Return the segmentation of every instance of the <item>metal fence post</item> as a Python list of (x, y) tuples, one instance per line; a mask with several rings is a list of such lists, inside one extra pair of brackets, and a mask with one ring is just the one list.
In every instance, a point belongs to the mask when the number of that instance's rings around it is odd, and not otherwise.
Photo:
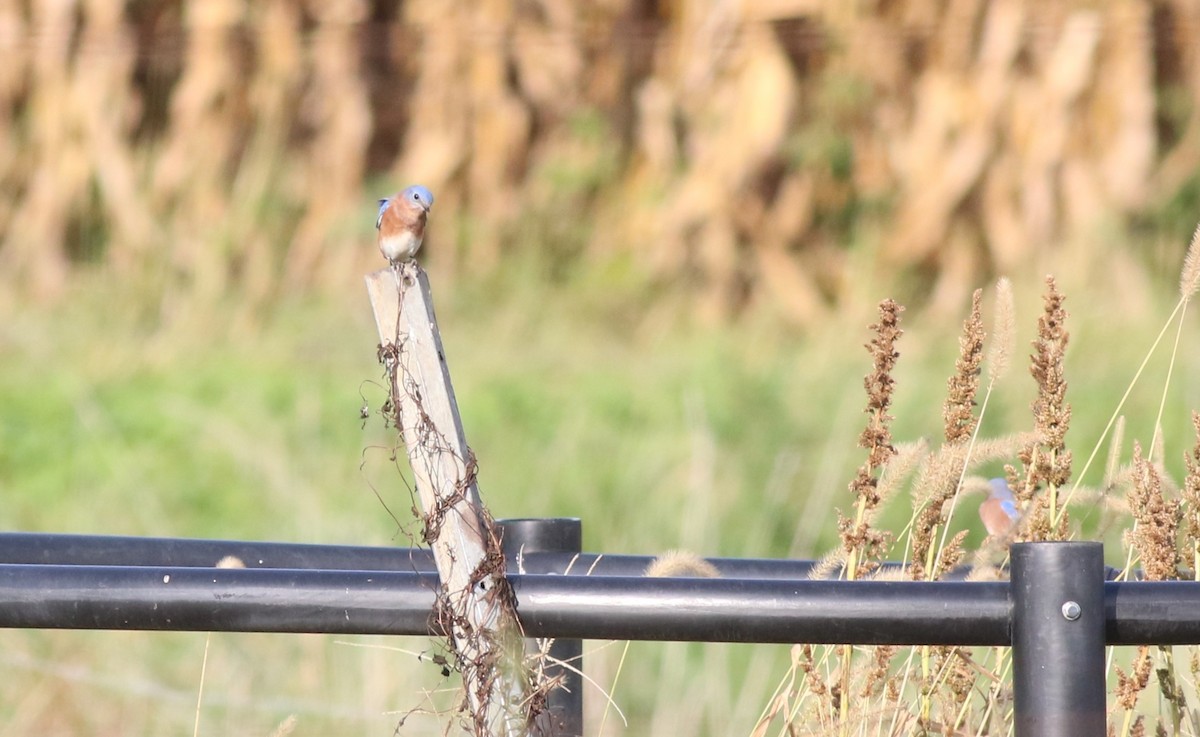
[(1103, 545), (1095, 542), (1038, 542), (1014, 544), (1011, 549), (1011, 589), (1015, 735), (1021, 737), (1102, 737), (1106, 734), (1104, 650), (1105, 632)]
[[(539, 721), (534, 733), (564, 737), (578, 737), (583, 734), (583, 682), (579, 673), (582, 669), (582, 640), (558, 638), (554, 640), (549, 650), (551, 661), (546, 668), (548, 678), (562, 678), (562, 688), (556, 688), (548, 694), (546, 718)], [(506, 558), (510, 561), (509, 572), (518, 572), (517, 567), (511, 564), (520, 554), (537, 552), (580, 553), (582, 544), (581, 521), (577, 518), (552, 518), (548, 519), (522, 519), (500, 520), (498, 524), (503, 529), (503, 547)], [(530, 639), (526, 641), (526, 652), (535, 652), (538, 648), (536, 640)], [(571, 668), (565, 668), (556, 663), (568, 663)], [(518, 600), (518, 617), (520, 613), (520, 604)]]

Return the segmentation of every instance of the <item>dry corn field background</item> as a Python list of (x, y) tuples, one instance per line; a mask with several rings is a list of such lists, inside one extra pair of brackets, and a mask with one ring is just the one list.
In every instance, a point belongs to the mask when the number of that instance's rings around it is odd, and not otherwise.
[[(424, 3), (261, 1), (3, 0), (0, 4), (0, 275), (39, 299), (59, 294), (79, 266), (100, 263), (140, 285), (267, 301), (282, 290), (339, 287), (369, 266), (371, 199), (418, 179), (438, 195), (428, 260), (447, 275), (487, 273), (514, 251), (539, 250), (554, 263), (625, 257), (662, 283), (684, 291), (707, 313), (729, 315), (756, 301), (769, 303), (796, 322), (809, 324), (831, 308), (852, 279), (846, 243), (866, 231), (877, 245), (872, 262), (920, 281), (934, 304), (957, 310), (975, 282), (1017, 268), (1040, 250), (1105, 229), (1118, 232), (1156, 205), (1194, 192), (1200, 145), (1200, 7), (1186, 0), (1046, 3), (1021, 0), (790, 1), (569, 3), (505, 0)], [(1191, 223), (1177, 223), (1172, 243), (1179, 243)]]

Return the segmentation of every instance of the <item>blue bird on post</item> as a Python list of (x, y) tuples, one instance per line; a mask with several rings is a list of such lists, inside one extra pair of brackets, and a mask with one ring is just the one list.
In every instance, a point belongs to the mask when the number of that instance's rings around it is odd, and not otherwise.
[(1013, 493), (1005, 479), (1001, 478), (994, 478), (989, 481), (990, 489), (989, 497), (982, 503), (979, 509), (979, 515), (989, 535), (995, 537), (1003, 536), (1008, 532), (1019, 517), (1019, 513)]
[(391, 264), (394, 271), (403, 262), (413, 258), (422, 244), (428, 213), (434, 202), (434, 196), (425, 186), (414, 185), (391, 197), (380, 199), (376, 227), (378, 231), (378, 246), (382, 254)]

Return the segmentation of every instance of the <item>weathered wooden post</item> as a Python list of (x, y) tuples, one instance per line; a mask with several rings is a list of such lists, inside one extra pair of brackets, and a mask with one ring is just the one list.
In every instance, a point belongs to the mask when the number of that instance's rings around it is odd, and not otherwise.
[(526, 735), (531, 720), (528, 678), (522, 659), (522, 644), (512, 591), (505, 577), (505, 562), (500, 540), (481, 501), (476, 482), (476, 465), (465, 438), (436, 322), (427, 275), (414, 261), (395, 269), (383, 269), (365, 277), (380, 338), (379, 356), (390, 385), (390, 401), (384, 412), (396, 423), (407, 449), (422, 510), (425, 541), (432, 549), (441, 581), (439, 616), (461, 671), (475, 735)]

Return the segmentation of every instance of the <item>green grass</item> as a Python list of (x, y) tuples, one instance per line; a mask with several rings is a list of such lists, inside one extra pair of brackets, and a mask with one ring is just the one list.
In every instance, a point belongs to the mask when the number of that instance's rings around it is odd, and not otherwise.
[[(452, 284), (434, 277), (439, 320), (469, 442), (479, 457), (482, 496), (497, 517), (581, 516), (587, 550), (651, 553), (682, 547), (707, 555), (816, 557), (835, 544), (834, 507), (850, 508), (846, 485), (862, 457), (855, 444), (862, 422), (866, 329), (877, 294), (848, 305), (835, 323), (797, 334), (764, 312), (725, 325), (700, 325), (617, 269), (551, 284), (535, 279), (506, 284), (502, 278)], [(99, 275), (59, 307), (15, 310), (0, 327), (0, 529), (405, 545), (410, 541), (375, 496), (377, 492), (411, 532), (409, 493), (390, 459), (395, 439), (375, 414), (363, 425), (359, 407), (378, 408), (384, 397), (366, 298), (354, 292), (340, 302), (285, 298), (265, 314), (247, 316), (238, 304), (178, 306), (160, 313), (121, 293)], [(435, 667), (383, 647), (430, 648), (429, 640), (221, 634), (212, 639), (201, 733), (266, 736), (290, 713), (298, 717), (295, 734), (389, 734), (404, 711), (425, 704), (420, 689), (447, 687)], [(1, 631), (0, 734), (191, 734), (204, 634)], [(787, 647), (635, 643), (614, 696), (631, 720), (628, 733), (747, 734), (787, 664)], [(1113, 311), (1066, 285), (1073, 337), (1068, 364), (1075, 413), (1070, 436), (1078, 470), (1167, 312), (1172, 287), (1162, 286), (1141, 310)], [(953, 364), (960, 318), (911, 318), (900, 348), (894, 431), (897, 439), (940, 438), (942, 393)], [(1020, 338), (1014, 368), (993, 398), (983, 431), (991, 435), (1027, 429), (1032, 385), (1023, 362), (1038, 309), (1036, 280), (1018, 285)], [(1165, 419), (1168, 467), (1178, 478), (1182, 452), (1192, 444), (1188, 410), (1200, 405), (1200, 389), (1190, 381), (1200, 357), (1192, 314)], [(1166, 365), (1156, 359), (1127, 409), (1131, 437), (1148, 444)], [(611, 682), (621, 647), (589, 654), (588, 672), (601, 683)], [(439, 718), (413, 716), (404, 732), (440, 734)], [(898, 531), (911, 514), (904, 499), (885, 514), (885, 526)], [(966, 504), (955, 522), (982, 538), (972, 505)], [(599, 711), (603, 699), (589, 690), (589, 711)], [(1122, 558), (1114, 537), (1107, 552), (1114, 563)]]

